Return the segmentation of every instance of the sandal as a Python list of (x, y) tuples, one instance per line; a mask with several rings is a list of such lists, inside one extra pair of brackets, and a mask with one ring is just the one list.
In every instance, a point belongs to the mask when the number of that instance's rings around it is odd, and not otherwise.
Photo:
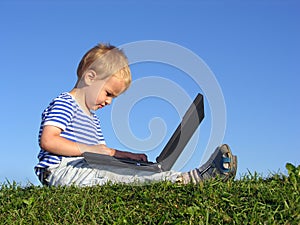
[(207, 176), (214, 177), (218, 174), (222, 176), (225, 181), (229, 179), (230, 178), (234, 178), (236, 174), (237, 168), (237, 156), (233, 155), (230, 148), (227, 144), (224, 144), (220, 146), (216, 148), (216, 149), (205, 164), (200, 167), (199, 170), (202, 176), (205, 176), (205, 173), (208, 173)]
[(224, 181), (226, 181), (231, 178), (234, 178), (236, 174), (237, 168), (237, 157), (233, 155), (230, 148), (227, 144), (224, 144), (220, 146), (216, 148), (216, 149), (210, 157), (208, 161), (199, 168), (194, 169), (188, 172), (182, 174), (182, 183), (186, 184), (190, 182), (195, 183), (203, 182), (205, 180), (211, 179), (219, 176), (220, 178), (221, 176)]
[[(222, 162), (220, 167), (222, 167), (219, 170), (221, 174), (225, 175), (228, 178), (235, 177), (237, 169), (237, 158), (236, 156), (232, 154), (232, 152), (230, 148), (227, 144), (223, 144), (216, 149), (217, 152), (218, 148), (221, 152), (222, 154)], [(220, 165), (215, 159), (214, 162), (216, 165)], [(218, 166), (215, 167), (218, 169)]]

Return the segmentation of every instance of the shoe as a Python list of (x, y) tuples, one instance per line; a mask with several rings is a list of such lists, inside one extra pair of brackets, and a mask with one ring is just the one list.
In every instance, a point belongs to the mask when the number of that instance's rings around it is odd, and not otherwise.
[(205, 164), (204, 164), (199, 168), (194, 169), (186, 173), (183, 173), (181, 179), (182, 183), (186, 184), (191, 182), (195, 184), (210, 179), (218, 177), (222, 177), (222, 180), (226, 181), (231, 178), (235, 177), (237, 169), (237, 156), (233, 155), (230, 148), (226, 143), (216, 148), (216, 149)]

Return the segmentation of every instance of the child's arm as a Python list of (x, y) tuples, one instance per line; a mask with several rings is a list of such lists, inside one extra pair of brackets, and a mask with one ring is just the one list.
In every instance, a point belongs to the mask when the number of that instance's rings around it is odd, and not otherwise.
[(81, 156), (83, 152), (92, 152), (106, 155), (115, 156), (121, 158), (128, 158), (138, 160), (147, 161), (147, 156), (144, 154), (136, 154), (128, 152), (121, 151), (110, 148), (103, 144), (95, 145), (88, 145), (74, 142), (60, 136), (61, 132), (61, 129), (57, 127), (49, 125), (46, 125), (43, 129), (40, 140), (40, 147), (45, 150), (54, 154), (68, 156)]

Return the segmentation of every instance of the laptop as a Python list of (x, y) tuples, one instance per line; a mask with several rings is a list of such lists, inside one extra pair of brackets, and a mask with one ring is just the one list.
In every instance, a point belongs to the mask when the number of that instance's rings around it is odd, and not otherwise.
[(133, 168), (134, 169), (147, 171), (158, 172), (169, 171), (175, 163), (196, 130), (202, 121), (204, 117), (204, 111), (203, 94), (198, 93), (194, 100), (191, 104), (187, 110), (180, 123), (163, 149), (160, 154), (156, 159), (156, 162), (152, 162), (136, 161), (137, 160), (118, 158), (114, 157), (100, 154), (87, 152), (83, 153), (83, 156), (88, 163), (93, 167), (93, 166), (97, 167), (97, 165), (107, 165), (115, 167)]

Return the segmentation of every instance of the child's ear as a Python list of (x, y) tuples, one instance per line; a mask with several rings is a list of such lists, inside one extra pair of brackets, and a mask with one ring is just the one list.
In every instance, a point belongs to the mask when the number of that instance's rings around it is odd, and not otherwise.
[(96, 79), (97, 75), (95, 71), (93, 70), (87, 70), (84, 75), (84, 79), (86, 84), (89, 85), (91, 85)]

